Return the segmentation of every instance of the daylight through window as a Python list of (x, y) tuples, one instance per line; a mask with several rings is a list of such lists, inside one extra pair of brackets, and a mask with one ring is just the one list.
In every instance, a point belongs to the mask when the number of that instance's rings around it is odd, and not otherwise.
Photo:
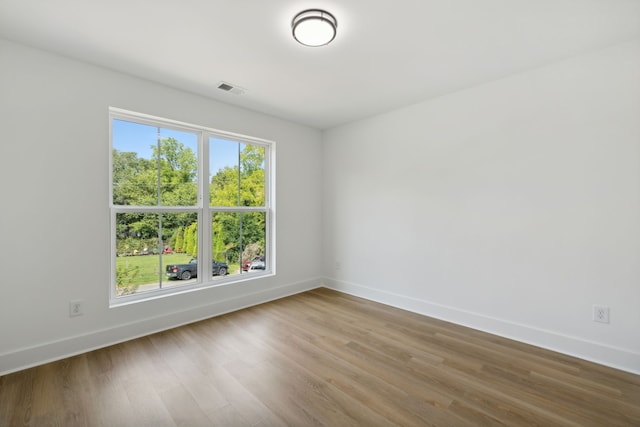
[(112, 266), (111, 303), (116, 304), (200, 287), (217, 285), (274, 273), (272, 228), (273, 216), (270, 175), (273, 143), (258, 139), (118, 110), (110, 109), (111, 140), (111, 198)]

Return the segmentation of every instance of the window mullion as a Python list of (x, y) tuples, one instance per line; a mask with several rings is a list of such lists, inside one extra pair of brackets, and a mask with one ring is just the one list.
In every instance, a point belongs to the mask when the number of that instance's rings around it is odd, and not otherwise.
[(217, 206), (213, 207), (209, 207), (212, 212), (267, 212), (269, 209), (266, 207), (261, 206), (255, 207), (249, 207), (245, 206), (239, 207), (232, 207)]
[[(159, 208), (162, 204), (161, 201), (162, 193), (161, 156), (161, 128), (157, 127), (157, 198), (157, 205)], [(158, 284), (159, 289), (162, 289), (163, 285), (162, 256), (162, 250), (160, 249), (159, 252), (159, 261)], [(161, 249), (162, 247), (162, 212), (158, 212), (158, 244)]]
[(162, 289), (163, 287), (163, 277), (164, 271), (162, 270), (163, 262), (163, 251), (164, 243), (162, 238), (163, 232), (163, 215), (161, 211), (158, 215), (158, 244), (159, 266), (160, 270), (158, 279), (159, 281), (159, 288)]
[(199, 228), (200, 234), (199, 251), (204, 261), (199, 263), (199, 273), (203, 281), (209, 281), (211, 278), (210, 264), (213, 257), (211, 251), (211, 215), (209, 207), (210, 202), (209, 199), (209, 153), (208, 134), (200, 131), (198, 148), (199, 150), (199, 204)]
[(157, 160), (156, 158), (157, 164), (157, 206), (161, 206), (161, 184), (162, 180), (161, 173), (161, 140), (160, 127), (157, 127)]
[(238, 144), (238, 189), (237, 206), (241, 206), (241, 145), (243, 144)]

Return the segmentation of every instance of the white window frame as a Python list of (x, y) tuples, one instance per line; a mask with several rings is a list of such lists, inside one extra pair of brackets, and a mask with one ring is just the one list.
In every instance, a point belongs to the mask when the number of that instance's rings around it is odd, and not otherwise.
[[(276, 258), (275, 243), (275, 142), (268, 140), (239, 134), (130, 111), (113, 107), (109, 107), (109, 186), (110, 238), (111, 246), (110, 257), (109, 306), (114, 307), (213, 287), (229, 285), (236, 283), (275, 275)], [(221, 277), (212, 280), (211, 275), (202, 269), (210, 263), (198, 263), (197, 280), (191, 283), (126, 295), (118, 296), (116, 286), (116, 214), (129, 212), (144, 213), (197, 213), (198, 221), (198, 242), (211, 242), (211, 224), (213, 216), (216, 212), (227, 212), (238, 213), (265, 212), (265, 246), (266, 266), (265, 270), (243, 273)], [(114, 205), (113, 200), (113, 119), (198, 134), (198, 201), (196, 206), (140, 206)], [(262, 146), (265, 150), (265, 203), (263, 207), (222, 207), (210, 206), (209, 189), (209, 137), (225, 139), (240, 143)], [(198, 244), (198, 259), (212, 260), (211, 244)]]

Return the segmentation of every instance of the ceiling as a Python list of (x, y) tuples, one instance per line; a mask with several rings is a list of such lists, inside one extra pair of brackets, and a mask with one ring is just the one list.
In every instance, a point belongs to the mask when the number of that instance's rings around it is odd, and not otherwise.
[[(534, 68), (575, 55), (640, 37), (640, 0), (316, 0), (21, 0), (0, 0), (0, 37), (58, 53), (215, 99), (321, 129), (328, 128)], [(338, 19), (338, 35), (332, 44), (323, 47), (310, 48), (299, 45), (291, 37), (290, 19), (300, 10), (319, 7), (330, 11)], [(221, 80), (247, 89), (243, 95), (236, 95), (216, 89)]]

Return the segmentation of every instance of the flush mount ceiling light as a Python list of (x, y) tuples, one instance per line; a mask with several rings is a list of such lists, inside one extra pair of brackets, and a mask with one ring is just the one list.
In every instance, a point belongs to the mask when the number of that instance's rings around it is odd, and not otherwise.
[(308, 9), (297, 14), (292, 21), (292, 34), (296, 41), (306, 46), (315, 47), (322, 46), (330, 43), (336, 37), (337, 22), (336, 18), (331, 14), (323, 10), (317, 9)]

